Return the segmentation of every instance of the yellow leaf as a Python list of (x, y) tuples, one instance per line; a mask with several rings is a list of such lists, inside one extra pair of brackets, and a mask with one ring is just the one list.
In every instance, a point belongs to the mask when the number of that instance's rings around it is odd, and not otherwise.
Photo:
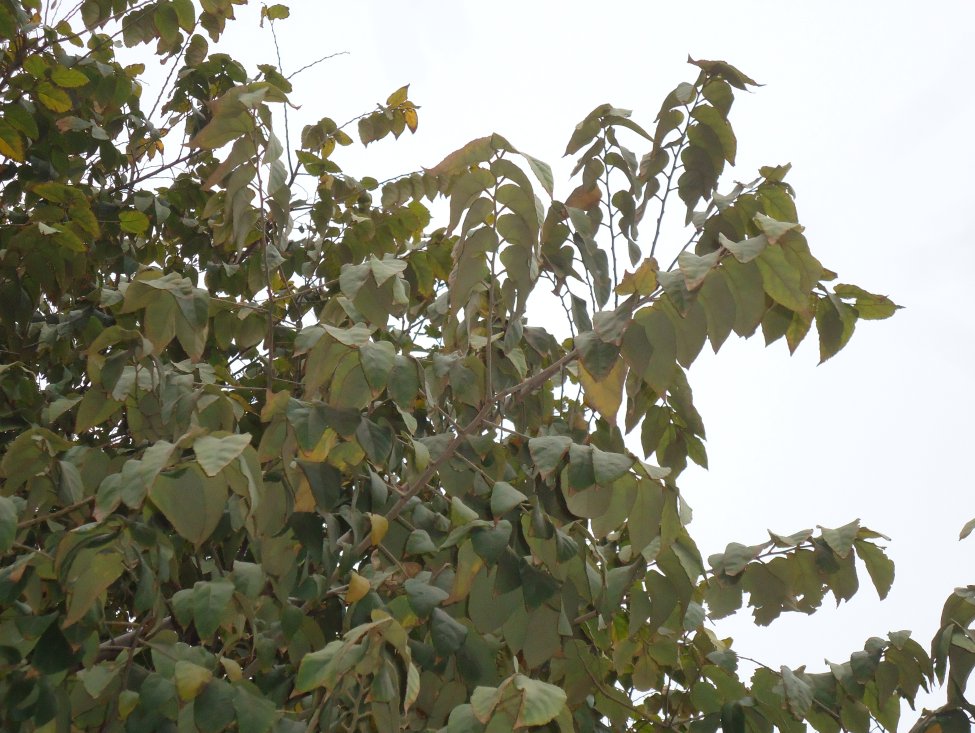
[(239, 681), (242, 677), (242, 669), (239, 663), (231, 659), (221, 656), (219, 660), (224, 669), (227, 678), (232, 682)]
[(299, 452), (303, 460), (318, 462), (324, 461), (332, 451), (339, 439), (337, 434), (332, 428), (326, 428), (318, 442), (310, 451), (300, 450)]
[(213, 677), (213, 673), (208, 669), (184, 660), (180, 660), (175, 663), (174, 677), (178, 695), (182, 701), (189, 701), (196, 697), (205, 685), (209, 683)]
[(260, 417), (263, 422), (268, 422), (274, 417), (279, 414), (283, 414), (287, 406), (291, 396), (290, 391), (285, 390), (275, 393), (267, 393), (265, 405), (262, 409)]
[(72, 105), (71, 99), (66, 93), (49, 82), (43, 82), (37, 86), (36, 91), (39, 99), (42, 104), (49, 109), (55, 112), (60, 113), (66, 112), (71, 109)]
[(410, 129), (411, 133), (415, 133), (418, 126), (418, 115), (416, 109), (410, 106), (403, 111), (404, 119), (406, 126)]
[(388, 96), (387, 101), (387, 106), (394, 107), (402, 104), (407, 101), (409, 85), (401, 87)]
[(654, 258), (647, 258), (633, 273), (625, 272), (622, 280), (616, 288), (616, 292), (621, 295), (636, 293), (643, 295), (650, 295), (657, 287), (657, 278), (658, 264)]
[(25, 159), (25, 155), (23, 139), (19, 133), (10, 125), (6, 122), (0, 119), (0, 155), (22, 163)]
[(316, 504), (314, 496), (309, 483), (306, 477), (302, 475), (294, 501), (294, 512), (314, 512), (316, 508)]
[(477, 555), (471, 542), (465, 542), (459, 549), (454, 582), (449, 597), (443, 601), (443, 605), (449, 605), (460, 601), (468, 597), (475, 577), (484, 566), (484, 560)]
[(378, 546), (387, 533), (389, 528), (389, 521), (385, 516), (376, 514), (369, 513), (368, 515), (371, 524), (370, 541), (373, 546)]
[(345, 598), (346, 603), (350, 605), (362, 599), (370, 591), (371, 587), (369, 581), (357, 573), (352, 571)]
[(120, 719), (124, 722), (138, 704), (140, 697), (138, 692), (128, 690), (124, 690), (119, 695), (117, 703), (117, 708)]
[(622, 395), (626, 372), (626, 365), (620, 358), (606, 377), (599, 381), (589, 373), (580, 362), (579, 367), (579, 378), (584, 390), (585, 402), (609, 421), (614, 421), (622, 402)]

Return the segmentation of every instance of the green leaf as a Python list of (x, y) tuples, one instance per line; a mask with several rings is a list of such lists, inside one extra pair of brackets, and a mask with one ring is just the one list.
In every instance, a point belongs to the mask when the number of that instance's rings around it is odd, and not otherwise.
[(723, 260), (721, 271), (735, 305), (735, 316), (733, 329), (738, 335), (746, 337), (752, 334), (761, 321), (766, 309), (766, 300), (761, 272), (756, 263), (743, 264), (735, 260)]
[(519, 710), (516, 726), (539, 726), (544, 725), (559, 715), (567, 700), (566, 692), (559, 687), (539, 680), (535, 680), (518, 673), (514, 678), (514, 684), (516, 688), (522, 691), (522, 703)]
[(735, 576), (741, 574), (747, 566), (751, 562), (765, 549), (766, 545), (747, 546), (734, 542), (728, 545), (723, 553), (710, 556), (708, 562), (714, 570), (729, 576)]
[(473, 140), (461, 148), (451, 153), (436, 165), (426, 171), (430, 174), (436, 176), (445, 175), (452, 176), (466, 171), (470, 166), (489, 160), (495, 152), (493, 135)]
[(496, 522), (492, 527), (478, 527), (472, 530), (471, 535), (472, 546), (477, 554), (486, 562), (490, 564), (496, 563), (509, 544), (513, 528), (511, 522), (505, 519)]
[(894, 314), (899, 307), (887, 297), (870, 293), (855, 285), (839, 284), (833, 289), (837, 296), (844, 299), (854, 298), (858, 317), (867, 320), (879, 320), (888, 318)]
[(477, 718), (473, 710), (472, 705), (465, 703), (452, 708), (449, 714), (447, 725), (443, 727), (439, 733), (483, 733), (484, 727)]
[(218, 149), (236, 139), (253, 133), (255, 124), (249, 112), (243, 111), (236, 114), (215, 116), (212, 121), (208, 124), (189, 141), (188, 146), (192, 148)]
[(755, 86), (759, 85), (755, 81), (727, 62), (714, 60), (695, 60), (688, 56), (688, 63), (698, 67), (712, 78), (723, 78), (734, 87), (744, 90), (749, 86)]
[(160, 40), (167, 43), (175, 43), (180, 39), (179, 30), (179, 18), (174, 8), (171, 3), (157, 4), (153, 17), (154, 24), (159, 33)]
[(767, 247), (756, 260), (759, 269), (761, 273), (764, 290), (772, 299), (791, 310), (800, 312), (808, 310), (809, 306), (808, 293), (802, 289), (802, 278), (801, 271), (789, 260), (784, 249), (780, 247)]
[(274, 704), (270, 699), (253, 694), (243, 687), (234, 687), (233, 707), (238, 721), (238, 733), (268, 733), (280, 716)]
[(448, 232), (452, 232), (460, 221), (462, 215), (480, 195), (484, 191), (497, 183), (495, 176), (488, 169), (477, 168), (462, 175), (452, 186), (450, 190), (450, 213), (448, 225)]
[(834, 296), (829, 296), (818, 299), (816, 307), (816, 322), (820, 343), (820, 364), (833, 356), (846, 345), (854, 332), (857, 314), (852, 307), (844, 303)]
[(159, 356), (176, 335), (176, 325), (177, 305), (174, 298), (166, 296), (156, 298), (146, 306), (144, 325), (145, 336), (153, 343), (153, 352)]
[(974, 528), (975, 530), (975, 517), (966, 523), (962, 529), (959, 536), (959, 540), (966, 539), (971, 533)]
[(217, 679), (205, 684), (198, 694), (193, 698), (193, 721), (198, 730), (217, 731), (223, 730), (234, 721), (235, 713), (233, 706), (234, 689), (227, 681)]
[(171, 4), (176, 14), (180, 28), (187, 33), (192, 33), (196, 23), (196, 12), (192, 0), (171, 0)]
[(113, 680), (118, 676), (122, 669), (121, 665), (114, 663), (102, 663), (80, 671), (79, 676), (82, 680), (84, 688), (88, 695), (95, 699), (99, 698), (104, 691)]
[(723, 733), (746, 733), (744, 710), (739, 702), (731, 702), (723, 704), (720, 712), (721, 726)]
[(77, 664), (77, 656), (56, 622), (48, 626), (36, 643), (31, 660), (32, 667), (43, 674), (52, 675), (64, 672)]
[(359, 349), (360, 359), (366, 379), (374, 390), (380, 391), (385, 388), (393, 368), (395, 357), (395, 350), (392, 344), (386, 341), (373, 342), (368, 341), (360, 345)]
[(251, 442), (251, 437), (249, 433), (232, 434), (219, 437), (212, 435), (201, 436), (194, 441), (193, 448), (197, 461), (205, 474), (210, 477), (214, 477), (238, 457)]
[(212, 534), (224, 512), (227, 500), (227, 485), (221, 477), (207, 477), (197, 465), (182, 469), (160, 474), (149, 490), (149, 498), (163, 514), (179, 535), (198, 546)]
[(529, 439), (529, 451), (533, 461), (543, 478), (552, 474), (558, 467), (572, 443), (572, 439), (565, 436), (544, 436)]
[(658, 394), (663, 394), (672, 381), (676, 367), (677, 351), (677, 340), (672, 323), (665, 313), (657, 308), (649, 308), (638, 313), (633, 322), (624, 335), (622, 346), (622, 355), (631, 368)]
[(188, 67), (192, 68), (201, 65), (206, 58), (209, 50), (209, 45), (205, 38), (198, 34), (193, 34), (191, 38), (184, 56), (185, 61)]
[(593, 446), (592, 451), (592, 465), (594, 473), (595, 483), (600, 486), (610, 486), (618, 479), (629, 471), (635, 461), (631, 456), (603, 451)]
[(295, 682), (295, 691), (300, 692), (306, 692), (325, 685), (329, 678), (331, 672), (330, 667), (332, 662), (345, 645), (344, 641), (336, 640), (327, 644), (323, 649), (305, 655), (301, 660)]
[(150, 222), (147, 216), (142, 212), (135, 210), (123, 211), (118, 214), (121, 230), (135, 234), (143, 234), (149, 229)]
[(141, 459), (129, 459), (123, 466), (120, 474), (107, 476), (101, 483), (97, 493), (95, 515), (96, 519), (102, 520), (110, 514), (123, 502), (130, 508), (140, 508), (145, 498), (146, 493), (153, 484), (160, 472), (171, 462), (177, 446), (166, 441), (159, 441), (144, 451)]
[(526, 496), (508, 483), (503, 481), (498, 481), (493, 485), (490, 501), (491, 514), (497, 519), (501, 517), (524, 502), (529, 501)]
[(67, 611), (62, 624), (65, 628), (79, 621), (92, 607), (99, 598), (121, 575), (124, 569), (122, 555), (114, 548), (109, 547), (101, 549), (86, 549), (79, 552), (73, 560), (65, 578), (65, 585), (68, 589), (68, 598)]
[(226, 578), (212, 581), (200, 581), (195, 584), (192, 591), (192, 604), (194, 625), (201, 638), (210, 639), (220, 625), (221, 619), (231, 605), (235, 588), (234, 583)]
[(83, 86), (89, 83), (89, 77), (78, 69), (57, 65), (51, 71), (51, 80), (58, 86), (64, 88), (75, 88)]
[(887, 597), (894, 579), (895, 570), (893, 561), (885, 554), (883, 550), (872, 543), (858, 539), (853, 542), (857, 554), (864, 563), (881, 600)]
[(80, 402), (75, 422), (75, 433), (79, 434), (84, 433), (108, 420), (119, 411), (121, 403), (109, 397), (99, 389), (88, 389), (85, 393)]
[(691, 116), (712, 131), (719, 140), (724, 158), (730, 164), (734, 166), (737, 148), (737, 140), (731, 126), (723, 114), (714, 107), (707, 105), (699, 105), (693, 109)]
[(179, 660), (175, 662), (174, 680), (179, 698), (184, 702), (194, 699), (209, 682), (213, 677), (212, 671), (185, 660)]
[(370, 461), (377, 466), (382, 466), (386, 461), (392, 449), (394, 436), (389, 428), (364, 418), (356, 432), (356, 439), (365, 452)]
[(16, 536), (18, 517), (17, 507), (13, 500), (5, 496), (0, 496), (0, 553), (5, 553), (12, 547)]
[(432, 642), (439, 656), (449, 656), (461, 648), (468, 633), (468, 628), (456, 620), (444, 611), (438, 608), (434, 608), (431, 615), (430, 628)]
[(432, 586), (416, 578), (410, 578), (405, 581), (404, 586), (411, 607), (419, 617), (426, 618), (444, 600), (450, 596), (448, 592), (436, 586)]
[(415, 555), (435, 553), (437, 549), (430, 536), (426, 530), (418, 529), (414, 529), (410, 534), (407, 540), (405, 551), (407, 555)]
[(848, 557), (853, 547), (853, 543), (857, 536), (860, 530), (860, 523), (858, 519), (840, 527), (835, 529), (821, 528), (823, 538), (836, 555), (842, 558)]

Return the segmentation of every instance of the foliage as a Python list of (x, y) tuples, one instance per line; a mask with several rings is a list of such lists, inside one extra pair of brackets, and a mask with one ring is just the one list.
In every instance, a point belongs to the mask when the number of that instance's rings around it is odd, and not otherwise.
[[(863, 650), (822, 673), (762, 667), (740, 679), (736, 654), (708, 623), (748, 606), (759, 624), (853, 596), (864, 568), (882, 597), (894, 578), (879, 534), (858, 524), (778, 536), (702, 560), (676, 483), (688, 460), (707, 465), (702, 422), (686, 374), (701, 349), (757, 332), (794, 350), (815, 326), (822, 361), (844, 348), (860, 319), (886, 319), (897, 308), (888, 298), (842, 283), (809, 252), (783, 166), (762, 168), (754, 181), (717, 192), (738, 145), (729, 118), (735, 93), (755, 82), (725, 62), (691, 60), (696, 76), (666, 97), (652, 130), (639, 126), (626, 110), (600, 105), (578, 125), (567, 143), (578, 185), (564, 201), (556, 200), (552, 170), (496, 134), (473, 141), (432, 167), (385, 182), (345, 174), (335, 159), (353, 127), (364, 144), (418, 129), (418, 111), (404, 86), (373, 110), (342, 126), (327, 118), (306, 127), (294, 152), (279, 141), (293, 83), (281, 68), (261, 64), (255, 72), (211, 48), (243, 0), (86, 0), (63, 17), (37, 0), (0, 0), (0, 202), (0, 309), (3, 481), (0, 509), (0, 722), (9, 731), (105, 731), (562, 730), (799, 731), (807, 723), (820, 733), (896, 728), (902, 701), (947, 678), (948, 706), (923, 718), (923, 726), (967, 731), (965, 682), (975, 660), (975, 596), (969, 588), (950, 597), (931, 656), (905, 632), (868, 640)], [(151, 106), (142, 96), (143, 64), (121, 65), (114, 40), (164, 61), (173, 72), (168, 92)], [(687, 236), (670, 267), (657, 266), (676, 230)], [(447, 199), (447, 225), (431, 230), (430, 201)], [(261, 11), (269, 32), (290, 13), (275, 4)]]

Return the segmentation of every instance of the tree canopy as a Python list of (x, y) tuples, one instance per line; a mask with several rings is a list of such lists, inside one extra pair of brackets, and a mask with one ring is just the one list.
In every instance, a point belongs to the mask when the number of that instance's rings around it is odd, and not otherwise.
[[(739, 668), (739, 651), (710, 622), (749, 609), (758, 624), (850, 599), (866, 577), (883, 598), (895, 577), (881, 534), (858, 523), (751, 538), (705, 560), (697, 549), (677, 483), (689, 460), (706, 467), (705, 433), (687, 374), (700, 350), (756, 334), (794, 350), (814, 329), (823, 362), (846, 346), (860, 320), (888, 319), (898, 308), (889, 298), (841, 281), (809, 251), (784, 165), (763, 166), (749, 183), (725, 183), (738, 146), (730, 120), (735, 95), (756, 82), (725, 61), (690, 60), (692, 73), (667, 96), (650, 126), (611, 104), (597, 106), (570, 134), (565, 153), (575, 161), (569, 195), (559, 201), (551, 168), (496, 133), (473, 141), (434, 165), (386, 181), (342, 171), (341, 148), (417, 132), (420, 117), (406, 86), (345, 125), (324, 117), (291, 138), (286, 126), (294, 76), (271, 64), (249, 68), (216, 46), (242, 0), (85, 0), (71, 9), (38, 0), (0, 0), (0, 554), (0, 725), (6, 731), (411, 731), (612, 730), (747, 733), (896, 730), (903, 703), (938, 682), (946, 683), (947, 706), (921, 716), (919, 730), (969, 731), (965, 683), (975, 663), (975, 592), (962, 588), (949, 597), (930, 653), (905, 631), (875, 638), (826, 670)], [(119, 42), (170, 72), (158, 100), (144, 96), (145, 63), (124, 65), (115, 54)], [(270, 32), (290, 11), (273, 4), (260, 12)]]

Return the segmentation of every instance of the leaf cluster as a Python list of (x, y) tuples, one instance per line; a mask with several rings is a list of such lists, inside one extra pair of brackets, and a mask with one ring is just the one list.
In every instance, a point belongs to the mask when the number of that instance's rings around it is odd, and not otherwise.
[[(748, 604), (761, 625), (786, 612), (814, 613), (829, 592), (839, 604), (856, 593), (858, 558), (883, 598), (894, 577), (879, 534), (858, 525), (778, 536), (758, 545), (732, 544), (704, 565), (677, 482), (689, 460), (706, 466), (705, 427), (695, 405), (687, 371), (706, 343), (717, 352), (732, 334), (797, 345), (816, 327), (822, 361), (844, 348), (860, 320), (887, 318), (898, 308), (890, 299), (836, 279), (808, 248), (784, 166), (763, 167), (753, 181), (720, 189), (738, 151), (730, 116), (735, 94), (755, 82), (726, 62), (691, 60), (696, 76), (667, 95), (653, 125), (639, 125), (628, 110), (600, 104), (571, 133), (565, 154), (576, 157), (571, 192), (561, 201), (550, 166), (495, 134), (476, 139), (434, 165), (383, 182), (342, 169), (343, 147), (372, 143), (418, 131), (419, 113), (406, 85), (346, 125), (325, 117), (301, 130), (298, 149), (286, 150), (292, 77), (273, 64), (248, 67), (214, 48), (242, 0), (87, 0), (65, 14), (34, 0), (0, 0), (0, 451), (0, 726), (9, 731), (447, 731), (572, 730), (797, 731), (808, 723), (821, 733), (896, 727), (901, 704), (936, 679), (948, 680), (949, 706), (921, 722), (962, 729), (968, 709), (963, 690), (975, 658), (971, 589), (951, 596), (931, 659), (905, 632), (874, 640), (826, 673), (759, 667), (749, 681), (739, 678), (736, 653), (709, 623)], [(143, 100), (143, 65), (122, 65), (115, 56), (116, 38), (174, 71), (158, 102)], [(282, 4), (261, 9), (270, 33), (291, 14)], [(446, 222), (432, 229), (431, 201), (446, 199)], [(547, 313), (537, 302), (549, 283), (556, 306)]]

